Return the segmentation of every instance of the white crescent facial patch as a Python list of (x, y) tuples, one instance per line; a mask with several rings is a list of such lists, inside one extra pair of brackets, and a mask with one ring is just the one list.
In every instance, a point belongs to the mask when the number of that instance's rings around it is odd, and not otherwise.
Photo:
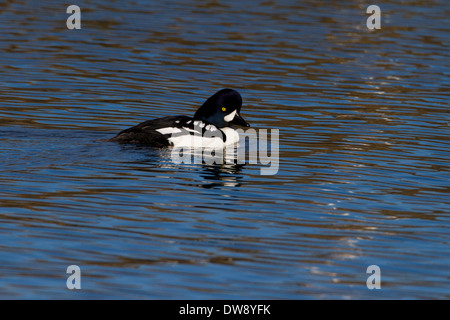
[(227, 122), (229, 122), (233, 120), (237, 112), (237, 110), (235, 110), (228, 115), (224, 117), (224, 120)]

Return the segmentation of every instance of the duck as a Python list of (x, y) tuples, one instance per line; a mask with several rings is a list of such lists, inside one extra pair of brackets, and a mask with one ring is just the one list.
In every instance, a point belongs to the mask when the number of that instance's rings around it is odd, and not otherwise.
[(117, 142), (123, 144), (133, 144), (149, 146), (161, 148), (168, 147), (224, 147), (231, 144), (236, 144), (239, 140), (239, 133), (231, 126), (234, 125), (245, 127), (250, 127), (250, 124), (241, 116), (242, 98), (238, 91), (232, 89), (226, 88), (220, 90), (211, 96), (198, 108), (193, 117), (185, 116), (181, 115), (177, 116), (168, 116), (161, 118), (146, 121), (127, 129), (121, 131), (108, 141)]

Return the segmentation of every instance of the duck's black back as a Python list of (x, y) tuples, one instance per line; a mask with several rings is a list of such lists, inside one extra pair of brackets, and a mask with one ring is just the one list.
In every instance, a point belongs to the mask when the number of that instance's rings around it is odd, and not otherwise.
[(171, 145), (167, 134), (163, 134), (155, 130), (160, 129), (174, 127), (178, 127), (184, 124), (188, 121), (192, 119), (186, 116), (168, 116), (162, 118), (145, 121), (133, 127), (123, 130), (115, 137), (109, 140), (115, 142), (147, 145), (157, 147), (166, 147)]

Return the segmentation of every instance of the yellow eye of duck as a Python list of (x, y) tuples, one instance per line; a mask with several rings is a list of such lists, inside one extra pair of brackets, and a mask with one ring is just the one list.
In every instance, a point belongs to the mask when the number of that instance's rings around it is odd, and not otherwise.
[(222, 107), (222, 111), (225, 112), (226, 110), (226, 108), (224, 107)]

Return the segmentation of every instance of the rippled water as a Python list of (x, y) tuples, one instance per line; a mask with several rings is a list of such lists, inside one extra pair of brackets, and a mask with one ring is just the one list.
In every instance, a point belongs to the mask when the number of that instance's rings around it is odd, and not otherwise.
[[(449, 47), (449, 1), (382, 1), (381, 29), (371, 31), (366, 28), (366, 2), (360, 1), (209, 1), (81, 1), (82, 30), (66, 29), (66, 5), (55, 1), (8, 0), (0, 4), (0, 214), (0, 298), (30, 298), (265, 299), (450, 298), (450, 178)], [(280, 167), (277, 175), (260, 175), (261, 164), (229, 165), (174, 164), (166, 151), (101, 142), (123, 129), (147, 119), (178, 114), (191, 115), (207, 97), (223, 87), (237, 88), (244, 98), (243, 116), (257, 129), (280, 129)], [(75, 264), (82, 269), (82, 290), (66, 289), (66, 267)], [(368, 265), (381, 267), (381, 290), (369, 290), (366, 285)]]

